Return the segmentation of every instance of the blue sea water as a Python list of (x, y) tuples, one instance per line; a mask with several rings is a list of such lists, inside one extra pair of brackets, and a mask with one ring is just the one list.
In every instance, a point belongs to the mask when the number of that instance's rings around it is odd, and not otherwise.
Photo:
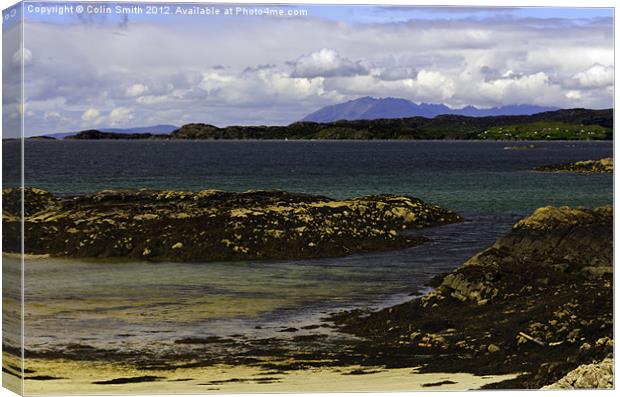
[[(545, 205), (577, 205), (592, 206), (612, 202), (612, 175), (593, 175), (537, 173), (529, 171), (536, 166), (612, 156), (613, 142), (546, 142), (534, 143), (539, 148), (530, 150), (504, 150), (515, 143), (476, 141), (40, 141), (30, 140), (25, 145), (25, 185), (45, 188), (58, 193), (81, 193), (110, 188), (141, 188), (197, 190), (212, 188), (235, 191), (251, 189), (279, 189), (326, 195), (336, 198), (382, 193), (408, 194), (463, 212), (486, 213), (524, 213)], [(14, 181), (16, 174), (5, 174), (5, 180)], [(13, 162), (5, 157), (5, 167)]]
[[(452, 270), (473, 254), (491, 245), (497, 237), (508, 232), (517, 219), (544, 205), (596, 206), (613, 202), (613, 175), (531, 172), (535, 166), (612, 156), (612, 142), (541, 142), (533, 150), (506, 150), (507, 142), (384, 141), (27, 141), (25, 148), (25, 183), (61, 194), (76, 194), (110, 188), (143, 188), (196, 190), (217, 188), (222, 190), (277, 189), (318, 194), (339, 198), (385, 193), (406, 194), (445, 206), (465, 216), (465, 223), (420, 230), (433, 241), (410, 249), (314, 260), (258, 261), (227, 263), (163, 263), (81, 260), (55, 258), (26, 260), (26, 342), (29, 349), (55, 349), (75, 342), (108, 348), (163, 351), (180, 348), (172, 342), (180, 337), (239, 334), (259, 338), (285, 327), (313, 323), (325, 313), (352, 307), (380, 307), (408, 299), (411, 292), (420, 291), (431, 277)], [(18, 183), (18, 171), (10, 168), (13, 142), (4, 142), (5, 185)], [(19, 262), (7, 255), (3, 259), (5, 269), (17, 269)], [(11, 283), (10, 270), (3, 281)]]

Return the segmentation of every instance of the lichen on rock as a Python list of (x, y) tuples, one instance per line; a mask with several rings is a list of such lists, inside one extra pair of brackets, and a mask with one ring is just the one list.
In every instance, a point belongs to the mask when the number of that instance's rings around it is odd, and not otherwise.
[[(325, 197), (279, 191), (254, 190), (241, 193), (206, 190), (198, 192), (110, 189), (87, 195), (60, 197), (40, 189), (24, 189), (26, 207), (25, 228), (25, 249), (27, 253), (77, 257), (120, 257), (156, 260), (193, 261), (304, 258), (339, 256), (359, 252), (404, 248), (427, 241), (422, 237), (409, 237), (398, 232), (404, 229), (425, 227), (460, 221), (460, 216), (448, 210), (412, 197), (389, 195), (368, 196), (345, 200), (335, 200)], [(21, 190), (9, 189), (2, 192), (5, 203), (3, 222), (6, 229), (4, 250), (17, 252), (21, 248), (15, 232), (20, 226)]]

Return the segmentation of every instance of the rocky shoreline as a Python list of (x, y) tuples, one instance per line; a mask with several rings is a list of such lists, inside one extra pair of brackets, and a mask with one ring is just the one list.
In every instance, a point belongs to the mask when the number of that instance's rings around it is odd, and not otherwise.
[[(140, 190), (106, 190), (93, 194), (68, 197), (56, 196), (42, 189), (28, 188), (24, 190), (25, 204), (25, 249), (27, 254), (48, 254), (54, 256), (108, 258), (128, 258), (161, 261), (210, 261), (310, 258), (346, 255), (363, 252), (404, 248), (426, 242), (425, 237), (409, 237), (401, 233), (404, 229), (420, 228), (461, 221), (461, 217), (453, 212), (412, 197), (385, 195), (361, 197), (348, 200), (336, 200), (325, 197), (279, 191), (251, 191), (237, 193), (209, 190), (195, 192)], [(19, 252), (20, 205), (21, 189), (3, 189), (3, 230), (4, 252)]]
[(535, 168), (534, 171), (545, 172), (563, 172), (586, 173), (613, 173), (613, 166), (614, 160), (611, 158), (605, 158), (598, 160), (591, 160), (579, 161), (574, 163), (570, 163), (551, 165), (544, 166)]
[[(607, 388), (613, 386), (613, 206), (604, 206), (595, 209), (543, 207), (515, 224), (512, 231), (456, 269), (433, 280), (431, 292), (406, 303), (377, 311), (357, 310), (332, 314), (323, 323), (279, 330), (282, 336), (254, 339), (235, 334), (225, 338), (199, 336), (175, 340), (173, 349), (168, 353), (147, 354), (129, 349), (121, 351), (99, 349), (88, 345), (76, 344), (49, 351), (26, 351), (27, 358), (39, 360), (35, 375), (52, 379), (57, 360), (64, 362), (119, 363), (144, 373), (145, 377), (169, 377), (191, 368), (206, 368), (221, 365), (248, 366), (274, 377), (284, 376), (292, 371), (330, 369), (352, 376), (365, 376), (395, 369), (417, 368), (415, 374), (452, 373), (469, 373), (478, 376), (511, 375), (502, 380), (482, 387), (500, 389), (563, 388)], [(45, 191), (26, 191), (41, 200), (30, 199), (26, 211), (29, 218), (63, 206)], [(256, 194), (252, 192), (243, 194), (225, 193), (230, 200)], [(314, 197), (304, 196), (307, 203), (333, 203)], [(18, 356), (19, 350), (5, 344), (5, 352)], [(84, 208), (70, 197), (68, 203), (78, 208)], [(434, 223), (430, 217), (415, 227)], [(390, 201), (384, 195), (380, 201), (370, 200), (374, 203)], [(290, 198), (287, 207), (299, 200)], [(274, 192), (260, 192), (272, 198)], [(403, 198), (394, 198), (402, 206)], [(230, 383), (242, 381), (231, 377)]]
[[(479, 375), (522, 373), (518, 378), (490, 386), (494, 388), (539, 388), (557, 382), (570, 371), (581, 365), (600, 361), (610, 357), (613, 351), (613, 207), (606, 206), (593, 209), (544, 207), (517, 223), (509, 234), (499, 239), (493, 246), (469, 259), (465, 264), (446, 275), (435, 280), (434, 289), (425, 296), (407, 303), (376, 312), (356, 311), (335, 315), (334, 319), (341, 329), (367, 339), (354, 350), (362, 354), (366, 363), (393, 367), (422, 365), (424, 371), (472, 372)], [(608, 384), (598, 380), (594, 383), (572, 383), (573, 387), (603, 387)], [(559, 382), (552, 387), (569, 387), (570, 382)], [(599, 375), (593, 379), (609, 379), (608, 375)], [(608, 366), (599, 365), (605, 372)]]

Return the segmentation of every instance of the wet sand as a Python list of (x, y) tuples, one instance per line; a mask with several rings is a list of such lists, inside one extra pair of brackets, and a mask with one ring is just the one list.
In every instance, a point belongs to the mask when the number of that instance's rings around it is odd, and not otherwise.
[[(142, 370), (105, 363), (100, 363), (37, 359), (27, 361), (27, 368), (34, 372), (26, 375), (27, 377), (38, 376), (46, 377), (47, 380), (26, 379), (24, 392), (28, 395), (109, 394), (152, 394), (197, 393), (338, 392), (378, 392), (428, 390), (466, 390), (477, 389), (486, 384), (514, 378), (518, 374), (491, 376), (476, 376), (464, 373), (417, 373), (415, 368), (386, 369), (382, 367), (328, 367), (282, 372), (265, 371), (259, 368), (247, 366), (229, 366), (219, 365), (207, 367), (170, 370)], [(4, 373), (5, 380), (12, 378), (17, 381), (13, 376)]]

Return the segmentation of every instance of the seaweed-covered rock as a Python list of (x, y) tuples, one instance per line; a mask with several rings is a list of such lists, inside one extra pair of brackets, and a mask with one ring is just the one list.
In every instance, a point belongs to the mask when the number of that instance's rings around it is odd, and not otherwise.
[[(39, 189), (26, 189), (25, 249), (27, 253), (77, 257), (126, 257), (156, 260), (192, 261), (292, 258), (308, 258), (346, 255), (350, 253), (408, 247), (426, 241), (421, 237), (408, 237), (399, 233), (404, 229), (436, 225), (462, 220), (456, 213), (411, 197), (387, 195), (362, 197), (348, 200), (335, 200), (325, 197), (274, 191), (252, 191), (237, 193), (209, 190), (197, 192), (138, 190), (107, 190), (88, 195), (60, 198)], [(19, 195), (12, 191), (4, 191), (4, 251), (19, 251), (19, 241), (13, 237), (20, 223), (15, 209), (19, 207)]]
[(535, 171), (546, 172), (565, 172), (588, 173), (613, 173), (613, 158), (604, 158), (599, 160), (590, 160), (580, 161), (573, 163), (550, 165), (534, 168)]
[(555, 277), (557, 272), (579, 274), (584, 277), (598, 273), (612, 273), (613, 238), (612, 233), (613, 207), (609, 205), (590, 210), (582, 208), (560, 207), (543, 207), (514, 225), (512, 232), (506, 236), (499, 238), (493, 246), (471, 258), (460, 268), (447, 275), (439, 288), (426, 298), (449, 295), (462, 301), (471, 300), (479, 303), (482, 299), (486, 303), (501, 292), (505, 295), (518, 293), (523, 286), (531, 281), (531, 275), (537, 275), (543, 280)]
[(9, 217), (20, 217), (22, 210), (22, 193), (23, 195), (24, 211), (26, 216), (29, 216), (46, 208), (56, 203), (57, 198), (47, 191), (35, 188), (28, 188), (24, 189), (20, 188), (5, 188), (3, 191), (3, 213)]
[(352, 312), (335, 315), (334, 319), (342, 330), (367, 338), (358, 348), (361, 360), (375, 365), (406, 366), (424, 365), (423, 371), (436, 372), (466, 371), (478, 374), (524, 373), (516, 379), (492, 386), (500, 388), (539, 388), (554, 382), (579, 365), (603, 359), (613, 351), (613, 209), (610, 205), (594, 209), (544, 207), (518, 222), (508, 234), (498, 239), (492, 246), (471, 258), (458, 268), (444, 276), (439, 285), (425, 296), (400, 305), (375, 312)]

